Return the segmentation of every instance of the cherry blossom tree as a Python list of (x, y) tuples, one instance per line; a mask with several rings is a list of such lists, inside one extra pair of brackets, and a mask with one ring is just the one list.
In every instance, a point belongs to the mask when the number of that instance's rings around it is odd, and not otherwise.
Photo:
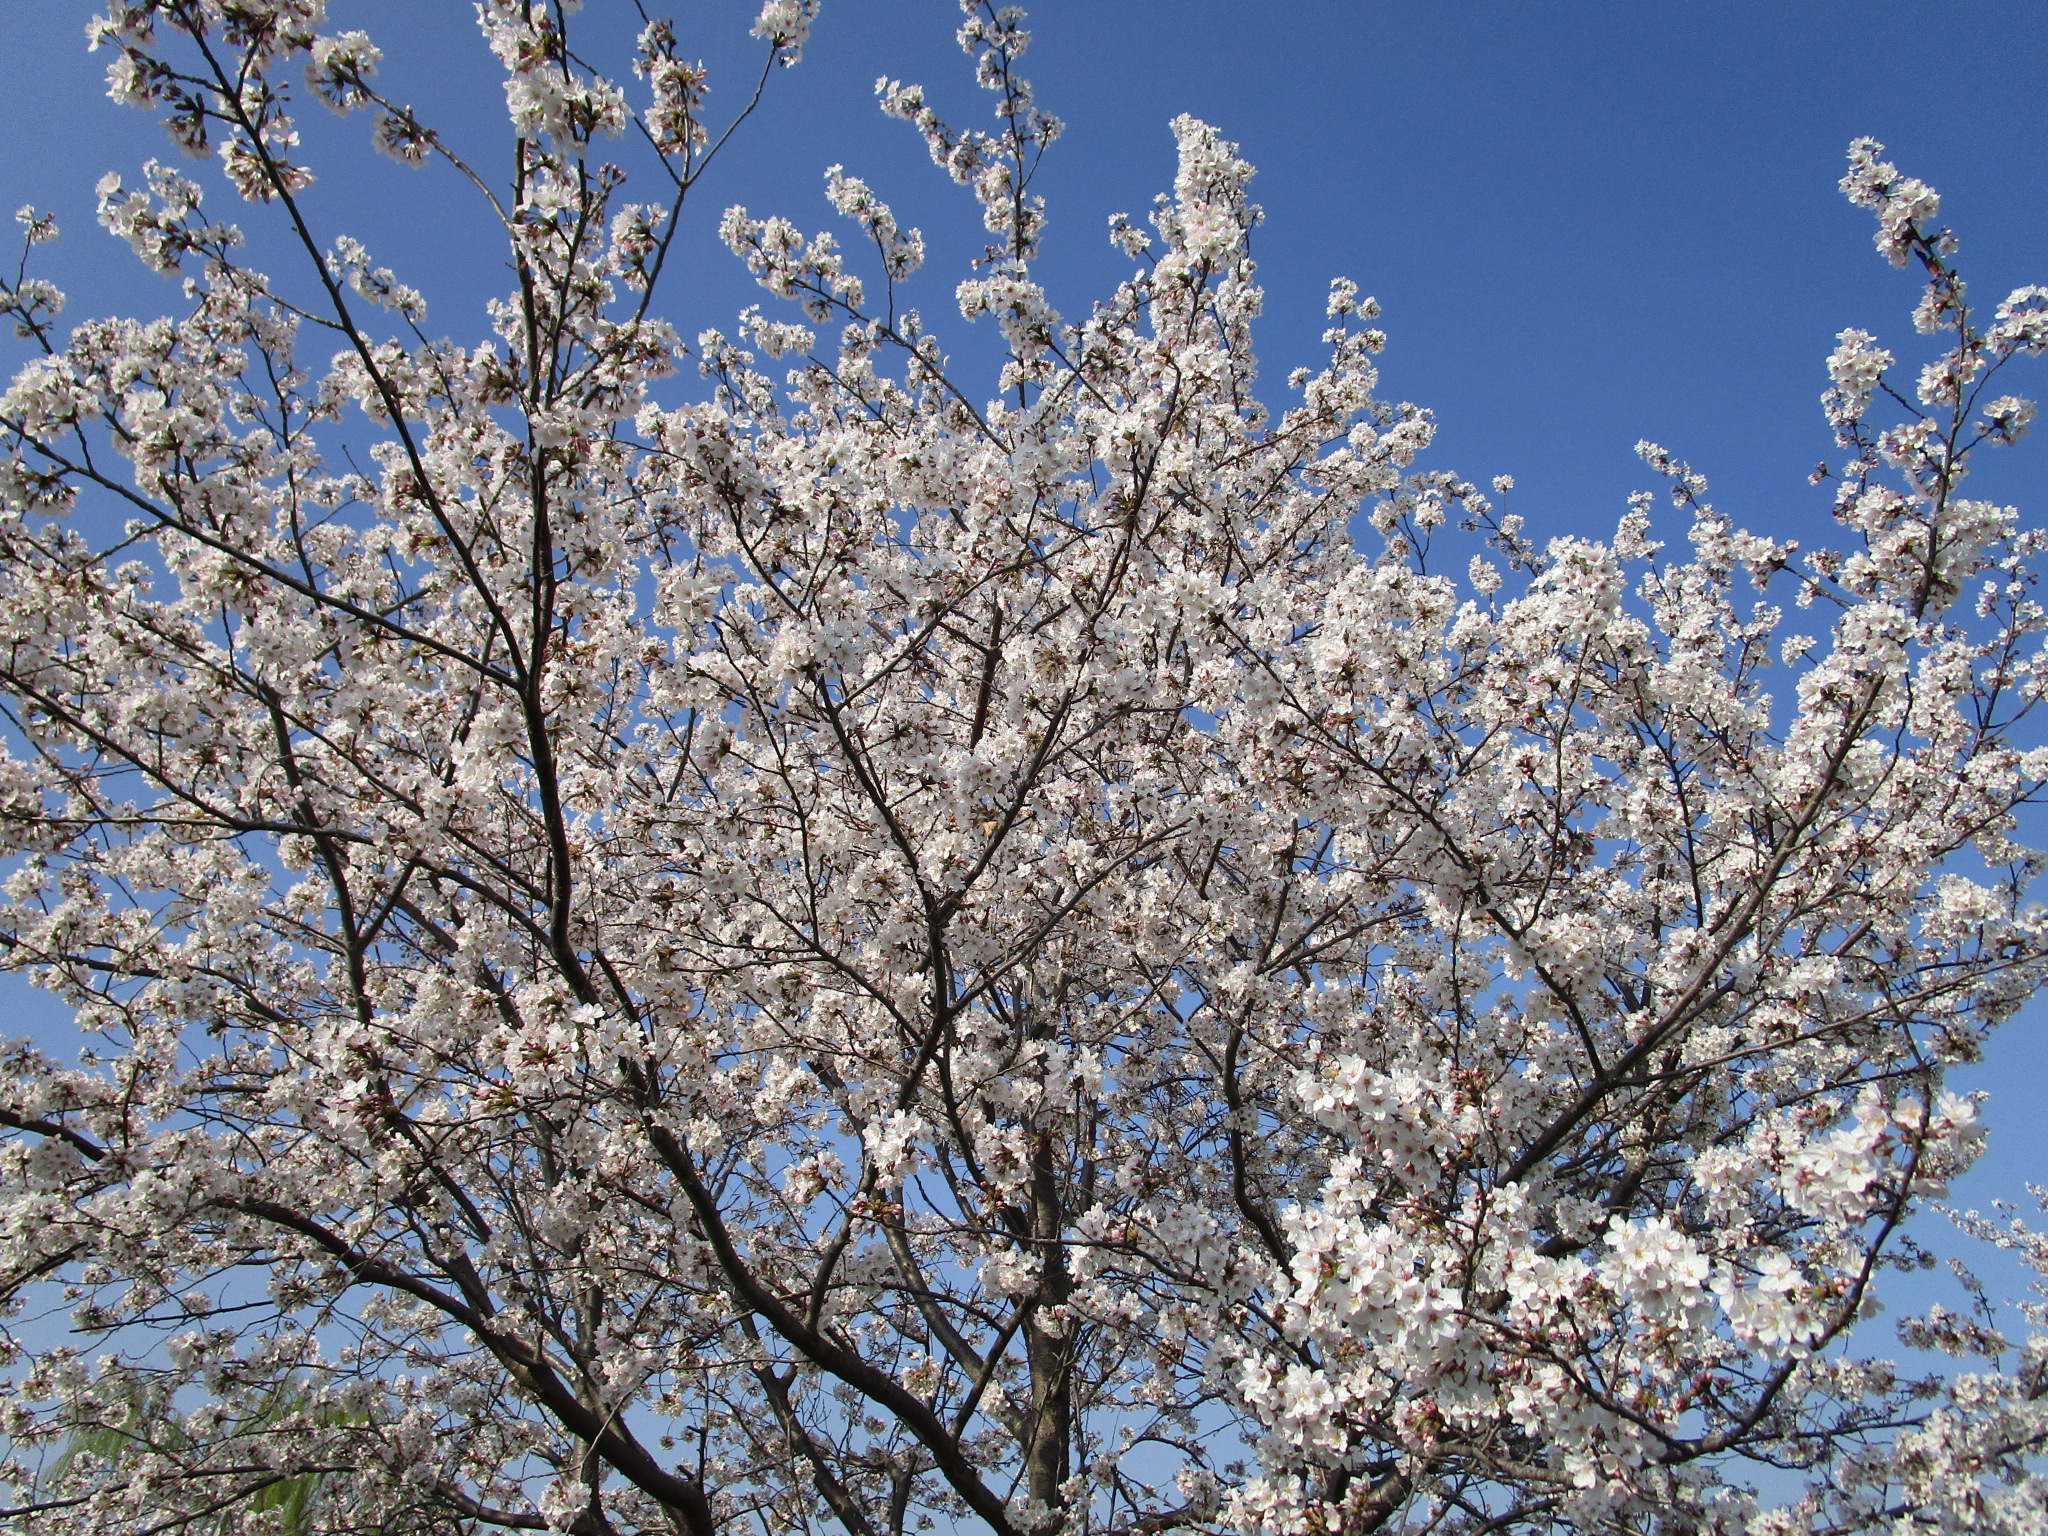
[[(0, 815), (3, 959), (76, 1009), (82, 1056), (16, 1043), (0, 1063), (0, 1271), (14, 1309), (1, 1405), (22, 1532), (881, 1532), (2038, 1530), (2046, 1344), (2007, 1341), (1991, 1314), (1934, 1313), (1907, 1334), (1982, 1368), (1921, 1378), (1870, 1353), (1885, 1274), (1923, 1259), (1900, 1225), (1971, 1161), (1982, 1133), (1945, 1079), (2041, 981), (2048, 941), (2017, 819), (2048, 778), (2031, 713), (2044, 683), (2037, 533), (1961, 488), (1972, 455), (2021, 436), (2034, 408), (2001, 390), (2008, 360), (2048, 349), (2048, 287), (1973, 305), (1931, 190), (1855, 144), (1843, 190), (1878, 217), (1880, 252), (1928, 280), (1914, 320), (1934, 359), (1910, 382), (1871, 335), (1847, 330), (1828, 365), (1841, 549), (1809, 551), (1735, 528), (1691, 468), (1645, 444), (1686, 542), (1667, 553), (1642, 495), (1608, 541), (1531, 536), (1503, 498), (1419, 461), (1431, 417), (1376, 396), (1374, 303), (1335, 283), (1322, 368), (1257, 379), (1250, 169), (1211, 126), (1177, 119), (1178, 174), (1148, 222), (1113, 221), (1132, 275), (1083, 318), (1055, 314), (1035, 274), (1045, 216), (1033, 175), (1060, 130), (1021, 77), (1022, 13), (968, 0), (959, 39), (997, 105), (993, 130), (953, 127), (913, 84), (878, 91), (980, 208), (989, 242), (956, 305), (1001, 333), (999, 373), (965, 379), (907, 298), (924, 241), (843, 167), (825, 181), (848, 242), (733, 207), (720, 231), (773, 301), (686, 342), (653, 302), (682, 207), (726, 134), (670, 24), (650, 20), (617, 84), (574, 47), (574, 6), (484, 0), (517, 150), (501, 186), (377, 86), (378, 49), (309, 0), (118, 0), (93, 30), (114, 84), (299, 247), (295, 275), (256, 272), (195, 181), (162, 166), (100, 183), (100, 221), (186, 287), (179, 319), (56, 324), (63, 296), (25, 267), (3, 300), (32, 356), (0, 400)], [(290, 113), (301, 95), (371, 117), (380, 150), (467, 180), (516, 280), (474, 346), (430, 338), (420, 295), (320, 220)], [(769, 0), (755, 103), (806, 45), (813, 0)], [(658, 199), (626, 203), (611, 138), (644, 148)]]

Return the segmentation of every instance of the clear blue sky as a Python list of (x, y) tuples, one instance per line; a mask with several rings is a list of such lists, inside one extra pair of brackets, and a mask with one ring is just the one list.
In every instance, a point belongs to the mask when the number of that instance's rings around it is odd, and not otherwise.
[[(1054, 217), (1043, 271), (1064, 310), (1078, 313), (1123, 270), (1103, 236), (1109, 212), (1142, 213), (1172, 174), (1169, 117), (1187, 110), (1217, 124), (1259, 166), (1268, 379), (1312, 358), (1327, 279), (1350, 274), (1385, 305), (1385, 393), (1434, 407), (1443, 426), (1432, 460), (1476, 480), (1511, 472), (1533, 533), (1610, 531), (1627, 492), (1652, 482), (1629, 450), (1638, 437), (1658, 439), (1711, 477), (1719, 504), (1756, 529), (1824, 539), (1826, 497), (1804, 475), (1831, 447), (1817, 404), (1833, 334), (1849, 324), (1871, 329), (1908, 357), (1913, 282), (1871, 251), (1869, 219), (1834, 191), (1848, 139), (1870, 133), (1941, 192), (1980, 300), (2048, 275), (2048, 4), (1949, 0), (1717, 0), (1713, 3), (1290, 0), (1048, 0), (1030, 8), (1035, 41), (1025, 71), (1069, 129), (1040, 182)], [(910, 294), (947, 339), (961, 337), (950, 288), (982, 239), (970, 200), (929, 165), (912, 131), (874, 111), (876, 75), (921, 80), (953, 122), (984, 122), (986, 105), (952, 43), (951, 0), (828, 0), (804, 65), (773, 80), (767, 106), (702, 188), (669, 311), (688, 335), (761, 297), (709, 234), (719, 209), (736, 200), (823, 229), (822, 167), (841, 160), (926, 231), (934, 255)], [(84, 0), (0, 0), (0, 210), (28, 201), (57, 210), (67, 232), (40, 265), (72, 291), (73, 312), (162, 312), (176, 296), (92, 224), (91, 187), (101, 173), (172, 153), (153, 123), (102, 98), (103, 57), (83, 52)], [(467, 341), (482, 335), (481, 300), (499, 287), (498, 257), (449, 178), (404, 171), (363, 151), (367, 125), (305, 113), (322, 235), (350, 230), (430, 297), (430, 329)], [(462, 0), (334, 0), (333, 24), (364, 27), (387, 50), (387, 86), (489, 157), (498, 83)], [(1994, 1151), (1962, 1195), (1982, 1201), (2048, 1173), (2033, 1121), (2048, 1104), (2048, 1006), (2015, 1021), (1995, 1056)], [(676, 0), (682, 46), (711, 62), (716, 103), (733, 104), (755, 45), (744, 36), (754, 0)], [(2048, 518), (2048, 439), (1989, 465), (1972, 488)], [(591, 0), (583, 15), (595, 57), (634, 25), (626, 0)], [(47, 1007), (0, 989), (0, 1035), (53, 1028)], [(2014, 388), (2048, 394), (2048, 369)]]

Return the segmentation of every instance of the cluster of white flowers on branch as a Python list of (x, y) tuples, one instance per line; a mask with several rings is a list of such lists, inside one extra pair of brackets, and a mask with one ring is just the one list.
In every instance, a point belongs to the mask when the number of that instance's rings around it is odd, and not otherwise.
[[(667, 22), (641, 32), (633, 95), (569, 45), (573, 6), (480, 5), (517, 145), (510, 187), (493, 188), (373, 84), (378, 51), (307, 0), (122, 0), (97, 27), (115, 82), (300, 240), (301, 282), (255, 273), (186, 177), (102, 185), (102, 222), (191, 286), (182, 318), (52, 329), (62, 296), (20, 274), (0, 302), (39, 351), (0, 398), (1, 957), (68, 1001), (91, 1048), (75, 1063), (23, 1042), (0, 1061), (0, 1278), (15, 1310), (56, 1308), (100, 1353), (24, 1321), (0, 1348), (11, 1523), (35, 1536), (182, 1530), (714, 1532), (838, 1525), (854, 1536), (951, 1526), (1026, 1533), (1841, 1530), (1926, 1518), (1966, 1530), (2033, 1529), (2041, 1350), (1938, 1316), (1915, 1339), (1997, 1358), (1947, 1386), (1851, 1353), (1912, 1207), (1970, 1165), (1982, 1134), (1945, 1079), (2041, 981), (2048, 944), (2016, 818), (2048, 776), (2025, 725), (2044, 684), (2037, 534), (1958, 490), (1972, 452), (2017, 438), (2032, 407), (1985, 391), (2011, 358), (2048, 349), (2048, 291), (2023, 288), (1980, 325), (1926, 190), (1856, 146), (1846, 188), (1930, 279), (1918, 321), (1944, 348), (1907, 395), (1872, 337), (1847, 331), (1831, 364), (1845, 549), (1809, 552), (1734, 527), (1696, 472), (1648, 444), (1691, 543), (1661, 564), (1645, 497), (1610, 540), (1533, 541), (1472, 483), (1424, 468), (1428, 413), (1376, 397), (1377, 306), (1337, 283), (1324, 363), (1259, 404), (1250, 168), (1211, 126), (1177, 118), (1178, 173), (1146, 232), (1112, 223), (1136, 270), (1078, 323), (1061, 319), (1033, 274), (1046, 222), (1031, 180), (1057, 130), (1020, 75), (1022, 13), (968, 0), (960, 41), (997, 103), (995, 132), (955, 130), (914, 85), (879, 90), (978, 203), (994, 244), (955, 298), (1007, 344), (993, 392), (961, 382), (919, 314), (896, 304), (924, 249), (864, 180), (828, 173), (854, 247), (733, 208), (721, 231), (772, 296), (806, 312), (684, 342), (650, 308), (682, 201), (723, 139)], [(375, 111), (380, 146), (470, 180), (518, 275), (477, 347), (427, 339), (421, 298), (350, 239), (315, 239), (285, 73), (332, 107)], [(614, 133), (651, 149), (666, 200), (626, 206), (593, 144)], [(804, 49), (816, 5), (769, 0), (763, 76)], [(1460, 519), (1491, 535), (1465, 586), (1430, 568)], [(1772, 1511), (1750, 1466), (1806, 1468), (1815, 1493)], [(890, 295), (877, 313), (856, 272), (870, 241)], [(670, 404), (662, 381), (695, 369), (711, 398)]]

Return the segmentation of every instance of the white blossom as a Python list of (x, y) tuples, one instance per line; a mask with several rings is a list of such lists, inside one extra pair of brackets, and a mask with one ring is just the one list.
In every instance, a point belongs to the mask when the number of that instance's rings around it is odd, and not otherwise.
[[(646, 17), (618, 87), (579, 9), (485, 0), (478, 23), (504, 77), (511, 188), (478, 195), (513, 274), (476, 339), (430, 339), (420, 291), (312, 218), (285, 82), (374, 115), (377, 147), (458, 177), (481, 162), (378, 90), (379, 50), (308, 0), (121, 1), (93, 27), (116, 88), (210, 166), (99, 184), (101, 222), (185, 291), (176, 314), (53, 326), (64, 295), (27, 270), (0, 298), (25, 350), (0, 401), (0, 961), (65, 999), (87, 1052), (0, 1051), (0, 1264), (9, 1296), (58, 1318), (0, 1338), (10, 1520), (30, 1536), (552, 1529), (583, 1536), (771, 1530), (1214, 1531), (1828, 1532), (2039, 1528), (2046, 1312), (1988, 1298), (1908, 1319), (1904, 1339), (1957, 1365), (1920, 1382), (1867, 1350), (1906, 1219), (1971, 1166), (1984, 1128), (1947, 1079), (2048, 975), (2021, 818), (2048, 781), (2039, 533), (1959, 484), (1976, 449), (2021, 438), (2034, 408), (1996, 376), (2048, 344), (2048, 288), (2016, 289), (1986, 323), (1966, 300), (1934, 193), (1857, 141), (1843, 190), (1877, 217), (1882, 252), (1925, 269), (1912, 393), (1873, 333), (1845, 328), (1828, 363), (1837, 547), (1808, 550), (1715, 509), (1706, 475), (1656, 444), (1611, 538), (1539, 535), (1491, 484), (1433, 463), (1430, 412), (1380, 397), (1378, 306), (1347, 279), (1329, 287), (1322, 361), (1261, 392), (1251, 168), (1217, 127), (1175, 118), (1176, 172), (1145, 233), (1113, 219), (1126, 277), (1084, 310), (1049, 303), (1037, 169), (1062, 130), (1023, 78), (1024, 13), (968, 0), (958, 38), (995, 117), (964, 129), (896, 79), (877, 92), (978, 212), (985, 246), (951, 291), (962, 319), (995, 322), (986, 375), (950, 361), (943, 301), (910, 307), (926, 246), (863, 179), (825, 172), (848, 241), (733, 206), (718, 230), (765, 295), (689, 345), (662, 316), (666, 260), (729, 119), (667, 22)], [(258, 273), (195, 179), (221, 172), (305, 261)], [(763, 93), (808, 44), (816, 5), (774, 0), (756, 18)], [(2039, 1234), (1965, 1215), (1965, 1229), (2048, 1271)]]

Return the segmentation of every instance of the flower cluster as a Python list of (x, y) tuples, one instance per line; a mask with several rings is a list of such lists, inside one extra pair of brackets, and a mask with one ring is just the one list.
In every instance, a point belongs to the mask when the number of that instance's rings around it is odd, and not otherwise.
[[(1836, 549), (1740, 529), (1675, 454), (1641, 444), (1673, 507), (1633, 497), (1612, 538), (1537, 538), (1492, 487), (1428, 463), (1432, 417), (1380, 397), (1378, 306), (1334, 283), (1321, 362), (1260, 395), (1250, 165), (1214, 126), (1176, 118), (1177, 173), (1148, 226), (1111, 222), (1127, 275), (1083, 315), (1057, 313), (1040, 279), (1039, 161), (1060, 132), (1020, 74), (1022, 12), (968, 0), (959, 40), (996, 107), (991, 131), (950, 127), (917, 87), (883, 81), (882, 103), (973, 196), (991, 243), (953, 297), (1001, 331), (994, 389), (963, 377), (897, 290), (920, 272), (923, 238), (837, 165), (825, 184), (852, 242), (730, 208), (719, 230), (768, 297), (687, 347), (655, 306), (683, 203), (715, 148), (703, 72), (649, 19), (625, 89), (594, 72), (574, 6), (482, 5), (515, 144), (500, 188), (376, 88), (377, 49), (303, 0), (120, 0), (98, 28), (119, 88), (298, 230), (286, 69), (338, 109), (370, 109), (380, 148), (472, 179), (515, 276), (475, 345), (428, 339), (420, 295), (344, 236), (265, 276), (181, 175), (102, 183), (102, 222), (188, 288), (179, 316), (54, 326), (63, 296), (25, 275), (0, 297), (34, 354), (0, 396), (0, 956), (75, 1008), (85, 1052), (0, 1051), (0, 1288), (94, 1340), (92, 1359), (45, 1326), (0, 1336), (9, 1518), (32, 1536), (125, 1536), (139, 1529), (655, 1532), (980, 1525), (995, 1533), (2024, 1530), (2039, 1515), (2044, 1345), (2009, 1343), (1989, 1309), (1917, 1319), (1907, 1341), (1972, 1360), (1970, 1373), (1918, 1383), (1861, 1350), (1905, 1217), (1969, 1166), (1983, 1133), (1946, 1080), (2048, 975), (2048, 935), (2018, 814), (2048, 788), (2040, 534), (1959, 488), (1974, 452), (2022, 437), (2034, 408), (1991, 381), (2048, 343), (2048, 288), (1972, 311), (1931, 191), (1855, 145), (1845, 189), (1929, 278), (1914, 319), (1935, 353), (1909, 385), (1872, 334), (1841, 331), (1824, 404), (1842, 449)], [(757, 19), (764, 82), (807, 45), (815, 4), (770, 0)], [(606, 134), (665, 190), (627, 204)], [(1808, 1470), (1808, 1491), (1755, 1490), (1751, 1463)], [(2039, 1237), (1974, 1223), (2042, 1268)]]

